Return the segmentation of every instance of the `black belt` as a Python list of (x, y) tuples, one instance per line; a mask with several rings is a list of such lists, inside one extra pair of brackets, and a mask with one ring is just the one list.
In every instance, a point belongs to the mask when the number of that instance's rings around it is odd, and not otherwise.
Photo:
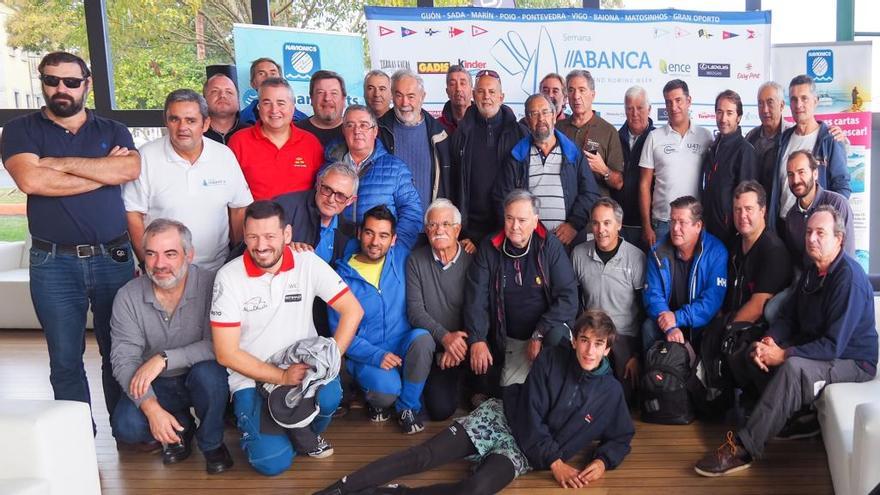
[(32, 247), (49, 252), (54, 252), (57, 254), (68, 254), (75, 255), (80, 258), (86, 258), (99, 255), (130, 242), (129, 234), (126, 232), (119, 236), (103, 244), (92, 245), (88, 244), (66, 244), (54, 243), (35, 238), (32, 239)]

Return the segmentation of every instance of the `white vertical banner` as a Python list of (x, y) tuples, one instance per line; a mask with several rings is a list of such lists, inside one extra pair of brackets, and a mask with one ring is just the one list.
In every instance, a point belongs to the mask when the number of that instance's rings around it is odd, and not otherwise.
[(724, 89), (736, 90), (747, 102), (743, 127), (758, 125), (759, 121), (753, 97), (760, 83), (768, 78), (770, 66), (770, 12), (706, 12), (673, 10), (507, 9), (464, 8), (399, 8), (365, 7), (372, 67), (390, 72), (407, 67), (423, 76), (428, 94), (425, 109), (438, 114), (445, 101), (445, 72), (451, 64), (460, 64), (473, 73), (483, 69), (493, 69), (501, 75), (506, 103), (522, 115), (522, 104), (529, 95), (538, 92), (540, 80), (551, 71), (564, 75), (575, 69), (590, 70), (596, 82), (597, 95), (594, 105), (605, 119), (618, 126), (624, 122), (623, 95), (630, 86), (639, 85), (645, 88), (653, 102), (655, 120), (662, 123), (666, 118), (662, 100), (662, 87), (669, 80), (679, 78), (688, 82), (693, 101), (692, 114), (698, 124), (715, 128), (714, 99)]
[(816, 83), (819, 100), (819, 105), (816, 110), (816, 118), (828, 124), (840, 126), (850, 141), (847, 157), (847, 164), (851, 179), (852, 194), (850, 200), (854, 215), (856, 258), (867, 272), (869, 267), (870, 179), (872, 115), (871, 110), (872, 64), (871, 41), (852, 42), (790, 44), (774, 45), (772, 49), (772, 63), (774, 79), (785, 87), (787, 92), (788, 83), (795, 75), (806, 74), (813, 78)]

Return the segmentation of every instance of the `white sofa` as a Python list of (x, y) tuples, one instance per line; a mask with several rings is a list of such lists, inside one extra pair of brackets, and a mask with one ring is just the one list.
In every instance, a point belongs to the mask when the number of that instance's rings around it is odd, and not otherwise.
[(0, 450), (0, 493), (7, 495), (27, 495), (34, 494), (57, 495), (100, 495), (101, 491), (96, 453), (89, 406), (85, 403), (69, 401), (2, 399), (0, 403), (0, 437), (4, 442), (4, 448)]
[[(817, 404), (818, 414), (834, 488), (836, 495), (866, 495), (880, 483), (880, 374), (871, 381), (862, 383), (839, 383), (826, 386)], [(876, 317), (880, 316), (880, 299), (875, 291), (874, 305)]]
[(41, 327), (34, 311), (29, 289), (29, 263), (30, 237), (27, 241), (7, 242), (0, 242), (0, 328), (21, 329), (37, 329)]

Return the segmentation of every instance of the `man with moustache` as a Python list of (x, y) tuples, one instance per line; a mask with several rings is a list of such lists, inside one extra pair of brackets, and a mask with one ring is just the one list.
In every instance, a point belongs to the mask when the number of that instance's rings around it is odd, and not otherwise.
[(422, 212), (436, 197), (448, 197), (450, 188), (450, 160), (448, 146), (448, 134), (444, 128), (422, 108), (425, 95), (424, 85), (421, 77), (409, 70), (399, 70), (392, 77), (393, 112), (388, 112), (378, 120), (379, 136), (385, 149), (408, 165), (412, 173), (414, 185), (419, 194)]
[(240, 443), (250, 465), (259, 473), (271, 476), (287, 471), (297, 453), (323, 458), (332, 453), (332, 447), (319, 436), (328, 425), (341, 399), (341, 388), (338, 377), (318, 390), (315, 401), (320, 410), (308, 428), (317, 436), (317, 445), (307, 449), (293, 443), (287, 434), (267, 433), (260, 426), (268, 415), (263, 408), (266, 402), (256, 390), (256, 382), (279, 385), (300, 385), (309, 369), (307, 364), (297, 363), (284, 370), (266, 361), (269, 357), (299, 341), (317, 336), (313, 319), (313, 304), (316, 297), (322, 299), (339, 315), (334, 323), (334, 340), (341, 356), (349, 346), (363, 314), (360, 304), (334, 270), (311, 251), (295, 252), (288, 246), (292, 238), (291, 226), (284, 223), (284, 212), (279, 204), (268, 201), (257, 201), (246, 208), (244, 224), (245, 253), (226, 264), (217, 274), (214, 284), (212, 305), (210, 315), (215, 354), (219, 363), (229, 369), (229, 386), (238, 427), (242, 434)]
[(317, 137), (323, 147), (327, 147), (331, 142), (342, 140), (342, 115), (345, 107), (347, 94), (344, 79), (338, 73), (327, 70), (318, 70), (310, 79), (309, 93), (314, 115), (306, 119), (297, 121), (295, 125), (300, 128), (311, 133)]
[[(115, 377), (126, 392), (110, 419), (115, 437), (129, 443), (161, 442), (163, 463), (167, 465), (181, 462), (191, 455), (191, 440), (194, 435), (205, 458), (207, 474), (215, 474), (231, 469), (233, 461), (223, 441), (224, 414), (228, 400), (227, 373), (214, 358), (209, 320), (213, 274), (200, 269), (193, 262), (194, 249), (190, 230), (178, 221), (158, 217), (146, 229), (142, 238), (146, 275), (133, 280), (120, 289), (114, 301), (111, 325), (112, 343), (111, 358)], [(197, 429), (189, 408), (194, 409), (199, 422)]]
[[(263, 81), (270, 78), (279, 78), (284, 79), (279, 65), (272, 58), (262, 57), (252, 61), (250, 68), (250, 86), (259, 93)], [(248, 106), (241, 110), (241, 119), (245, 124), (252, 125), (261, 120), (259, 115), (260, 111), (260, 98), (256, 97)], [(299, 121), (308, 118), (306, 114), (295, 109), (292, 115), (293, 121)]]
[(804, 243), (807, 220), (815, 209), (822, 205), (831, 205), (843, 218), (845, 229), (843, 248), (844, 252), (851, 256), (855, 256), (854, 228), (853, 212), (848, 200), (844, 196), (824, 188), (820, 185), (818, 177), (819, 171), (819, 164), (815, 157), (809, 151), (799, 150), (789, 156), (787, 164), (787, 181), (789, 189), (796, 198), (795, 206), (790, 209), (785, 220), (786, 234), (784, 239), (796, 266), (800, 268), (804, 265), (806, 252)]
[(505, 99), (499, 74), (492, 70), (483, 70), (477, 73), (474, 106), (467, 110), (451, 140), (452, 162), (452, 199), (462, 213), (462, 243), (469, 252), (473, 253), (484, 237), (496, 232), (502, 222), (492, 201), (492, 190), (503, 166), (513, 146), (527, 135), (527, 128), (518, 123), (512, 110), (502, 103)]
[(462, 65), (451, 65), (446, 74), (446, 93), (449, 99), (444, 105), (440, 116), (437, 120), (446, 130), (450, 136), (455, 132), (460, 122), (464, 117), (466, 112), (471, 105), (473, 94), (473, 85), (470, 73)]
[(295, 126), (291, 121), (295, 98), (292, 89), (286, 79), (270, 78), (263, 81), (260, 87), (260, 121), (253, 127), (234, 135), (229, 144), (237, 159), (255, 200), (266, 200), (284, 193), (311, 189), (318, 170), (324, 160), (323, 148), (320, 142), (314, 135)]
[(669, 231), (670, 213), (669, 205), (674, 199), (685, 196), (698, 197), (703, 156), (713, 141), (711, 132), (693, 123), (690, 118), (691, 99), (687, 83), (679, 78), (667, 82), (662, 91), (669, 120), (668, 124), (651, 132), (646, 138), (639, 164), (641, 170), (639, 186), (639, 202), (642, 221), (642, 239), (648, 248), (664, 238)]
[(202, 96), (189, 89), (174, 90), (166, 97), (164, 115), (168, 134), (141, 147), (141, 172), (137, 180), (127, 183), (123, 189), (129, 232), (139, 260), (146, 261), (142, 240), (146, 226), (157, 218), (169, 218), (194, 226), (195, 264), (206, 271), (215, 272), (226, 262), (230, 246), (241, 242), (244, 210), (253, 200), (244, 177), (232, 151), (221, 144), (202, 138), (209, 125), (206, 102)]
[(557, 110), (556, 118), (556, 122), (566, 118), (565, 109), (567, 102), (567, 93), (565, 81), (562, 76), (556, 73), (548, 73), (541, 81), (539, 85), (539, 91), (550, 98)]
[(430, 204), (425, 215), (425, 229), (429, 244), (415, 249), (407, 260), (406, 291), (408, 320), (413, 327), (424, 328), (430, 332), (435, 342), (436, 351), (424, 390), (423, 399), (428, 414), (432, 421), (446, 420), (453, 415), (458, 406), (460, 385), (466, 365), (467, 345), (467, 333), (464, 329), (463, 322), (464, 290), (467, 272), (472, 260), (472, 254), (468, 253), (458, 239), (461, 231), (462, 215), (453, 203), (445, 198), (439, 198)]
[(620, 190), (623, 185), (623, 157), (617, 130), (609, 123), (600, 117), (593, 109), (593, 102), (596, 95), (594, 79), (588, 70), (575, 70), (566, 75), (566, 91), (572, 115), (556, 122), (556, 127), (570, 139), (585, 155), (591, 170), (600, 188), (600, 194), (607, 197), (610, 190)]
[(618, 202), (623, 209), (623, 225), (620, 233), (628, 242), (646, 251), (650, 247), (644, 245), (642, 238), (642, 221), (639, 208), (640, 180), (640, 169), (639, 164), (643, 147), (649, 133), (654, 130), (653, 122), (650, 117), (651, 105), (644, 87), (634, 86), (625, 91), (624, 104), (627, 119), (618, 132), (623, 155), (623, 188), (610, 191), (610, 196)]
[(207, 104), (210, 125), (204, 136), (219, 143), (226, 145), (231, 137), (237, 132), (251, 126), (240, 119), (238, 91), (234, 83), (227, 75), (218, 73), (207, 79), (204, 85), (202, 94)]
[(364, 94), (367, 106), (371, 109), (377, 118), (384, 116), (390, 110), (392, 101), (391, 88), (391, 82), (389, 76), (381, 70), (376, 69), (368, 72), (364, 79)]
[(29, 281), (34, 308), (47, 340), (51, 383), (55, 399), (90, 403), (90, 393), (83, 362), (87, 310), (91, 308), (94, 318), (94, 333), (102, 359), (102, 384), (107, 411), (112, 414), (122, 392), (112, 374), (110, 320), (112, 303), (117, 290), (133, 277), (134, 266), (120, 186), (137, 178), (140, 171), (140, 160), (130, 133), (123, 124), (101, 117), (84, 107), (92, 81), (89, 69), (80, 57), (66, 52), (52, 52), (43, 57), (38, 67), (45, 106), (41, 110), (8, 121), (0, 138), (0, 153), (4, 166), (20, 190), (28, 196), (27, 207), (28, 229), (33, 240), (29, 263)]

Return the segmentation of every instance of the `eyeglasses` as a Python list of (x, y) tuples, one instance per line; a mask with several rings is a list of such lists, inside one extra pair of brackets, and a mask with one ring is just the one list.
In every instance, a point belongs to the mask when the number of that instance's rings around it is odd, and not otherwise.
[(320, 184), (318, 189), (320, 194), (325, 197), (332, 197), (338, 203), (343, 203), (349, 200), (352, 197), (346, 195), (342, 192), (336, 191), (326, 185)]
[(476, 73), (475, 79), (478, 79), (482, 77), (487, 76), (494, 78), (500, 81), (500, 77), (498, 73), (494, 70), (484, 69)]
[(350, 131), (356, 129), (365, 132), (375, 127), (375, 125), (367, 122), (347, 122), (343, 124), (343, 128)]
[(445, 229), (449, 229), (454, 226), (459, 224), (458, 223), (445, 221), (440, 223), (436, 222), (428, 222), (425, 227), (429, 230), (436, 230), (440, 227), (443, 227)]
[(541, 117), (553, 115), (553, 112), (549, 109), (544, 109), (540, 111), (535, 111), (527, 112), (527, 116), (531, 119), (535, 119)]
[(57, 87), (62, 81), (67, 88), (74, 89), (79, 88), (86, 78), (67, 77), (60, 77), (49, 75), (40, 75), (40, 80), (49, 87)]

